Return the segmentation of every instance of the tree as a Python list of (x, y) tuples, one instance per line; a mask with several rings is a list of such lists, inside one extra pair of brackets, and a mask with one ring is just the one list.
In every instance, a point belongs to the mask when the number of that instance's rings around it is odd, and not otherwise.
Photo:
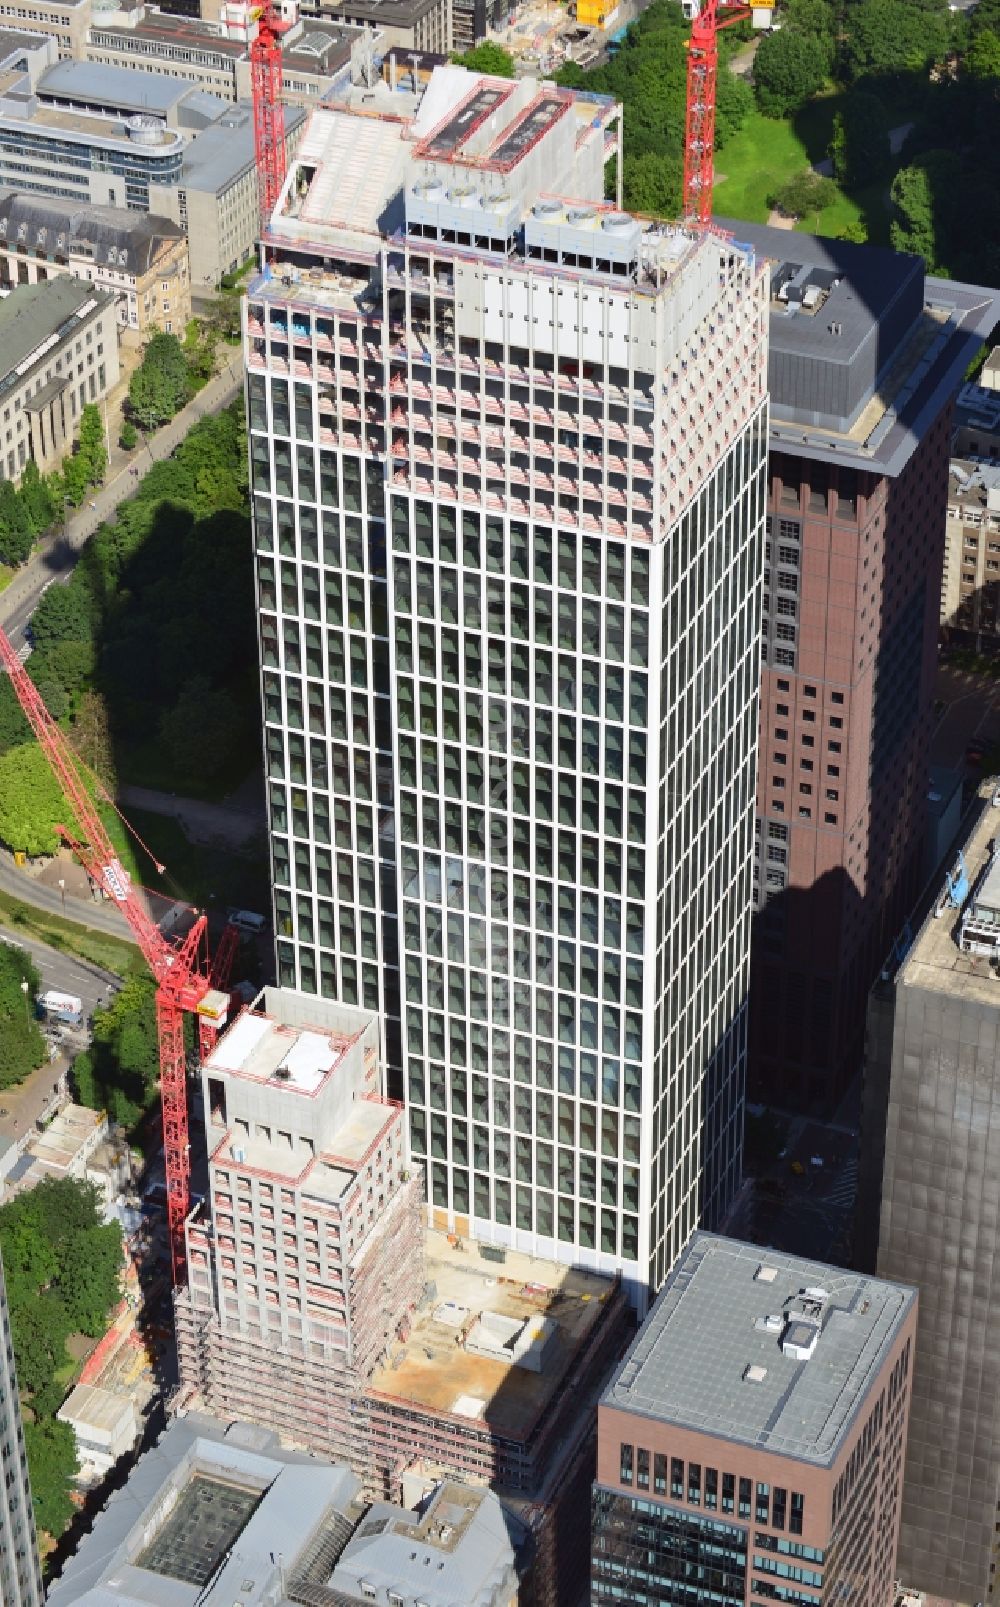
[(45, 1040), (36, 1021), (28, 1018), (25, 1008), (29, 1001), (22, 997), (21, 1014), (3, 1022), (0, 1032), (0, 1090), (19, 1085), (38, 1067), (43, 1064), (46, 1058)]
[(214, 298), (208, 307), (205, 316), (209, 328), (223, 341), (230, 344), (238, 342), (240, 337), (240, 300), (236, 295), (224, 294)]
[(851, 77), (856, 80), (866, 76), (926, 72), (933, 62), (943, 57), (948, 45), (948, 10), (925, 10), (907, 0), (862, 0), (851, 8), (846, 43), (846, 58)]
[(803, 217), (820, 211), (837, 200), (837, 191), (833, 181), (816, 173), (811, 169), (807, 169), (786, 182), (773, 196), (772, 203), (788, 217)]
[(83, 457), (78, 454), (71, 454), (63, 460), (61, 472), (63, 498), (71, 503), (74, 507), (78, 507), (85, 499), (90, 483), (87, 463)]
[(625, 202), (631, 211), (665, 217), (677, 217), (681, 203), (681, 173), (653, 151), (645, 151), (637, 154), (626, 153), (623, 162), (623, 194)]
[(215, 688), (204, 676), (193, 677), (184, 687), (174, 708), (165, 712), (160, 721), (160, 736), (167, 755), (181, 774), (208, 776), (224, 769), (232, 757), (240, 724), (240, 712), (230, 693)]
[(715, 141), (716, 149), (722, 149), (744, 126), (754, 107), (754, 96), (752, 88), (746, 79), (727, 71), (719, 73), (717, 87)]
[(953, 214), (961, 210), (956, 204), (961, 191), (962, 165), (960, 156), (956, 152), (939, 150), (925, 153), (912, 165), (902, 168), (895, 177), (890, 191), (894, 214), (890, 227), (890, 239), (894, 249), (922, 256), (929, 271), (941, 267), (939, 243), (948, 239)]
[(830, 152), (835, 177), (846, 188), (857, 188), (879, 181), (888, 171), (891, 160), (889, 120), (881, 100), (873, 95), (858, 91), (846, 97), (841, 111), (836, 114)]
[(0, 755), (12, 748), (31, 740), (32, 732), (21, 708), (9, 678), (5, 675), (0, 678)]
[(39, 1288), (32, 1299), (23, 1303), (11, 1301), (11, 1323), (19, 1388), (32, 1396), (39, 1396), (51, 1386), (54, 1374), (66, 1361), (65, 1342), (72, 1329), (65, 1308), (57, 1298), (47, 1293), (44, 1298), (39, 1298), (43, 1291)]
[(119, 435), (120, 444), (125, 451), (132, 451), (138, 443), (138, 433), (136, 427), (129, 419), (123, 421)]
[(22, 474), (18, 495), (30, 525), (36, 534), (48, 529), (54, 519), (56, 510), (48, 483), (42, 476), (34, 459), (29, 459)]
[(154, 429), (171, 419), (190, 397), (190, 379), (183, 349), (178, 338), (172, 334), (158, 331), (147, 344), (142, 361), (131, 377), (129, 388), (129, 407), (133, 418), (143, 429)]
[(30, 554), (35, 532), (23, 500), (19, 497), (15, 488), (9, 481), (0, 481), (0, 562), (15, 565), (24, 562)]
[(30, 857), (54, 853), (60, 843), (54, 826), (59, 822), (72, 830), (73, 820), (69, 805), (51, 771), (46, 757), (35, 742), (12, 748), (0, 756), (0, 840), (12, 850), (26, 853)]
[(779, 32), (763, 37), (757, 51), (753, 72), (758, 105), (765, 114), (772, 117), (782, 117), (802, 106), (824, 83), (828, 69), (827, 55), (821, 42), (795, 30), (782, 28)]
[(96, 690), (85, 690), (77, 702), (69, 735), (72, 745), (89, 769), (97, 775), (108, 791), (113, 791), (116, 781), (116, 768), (106, 698)]
[(74, 1329), (96, 1339), (102, 1334), (109, 1308), (115, 1305), (120, 1296), (120, 1278), (122, 1263), (122, 1236), (119, 1224), (115, 1222), (79, 1229), (68, 1236), (56, 1287), (63, 1301)]
[(70, 1494), (71, 1483), (78, 1470), (75, 1434), (70, 1425), (53, 1417), (41, 1422), (25, 1422), (24, 1431), (35, 1519), (38, 1529), (56, 1537), (62, 1533), (73, 1514), (74, 1509)]
[(491, 40), (485, 40), (464, 54), (454, 56), (453, 60), (471, 71), (488, 74), (494, 77), (513, 78), (515, 74), (513, 57), (499, 44)]
[(83, 463), (89, 486), (102, 483), (108, 462), (103, 425), (99, 408), (95, 403), (87, 403), (81, 412), (77, 457)]
[(77, 570), (68, 583), (49, 586), (40, 600), (32, 617), (33, 636), (39, 648), (54, 646), (64, 641), (91, 642), (93, 638), (93, 624), (90, 600), (81, 574)]
[(46, 1052), (44, 1038), (34, 1018), (34, 1003), (40, 988), (39, 975), (26, 952), (10, 945), (0, 945), (0, 1089), (10, 1087), (23, 1081), (33, 1070), (44, 1062)]
[(1000, 37), (991, 29), (983, 29), (976, 34), (965, 56), (963, 65), (970, 77), (984, 83), (1000, 79)]

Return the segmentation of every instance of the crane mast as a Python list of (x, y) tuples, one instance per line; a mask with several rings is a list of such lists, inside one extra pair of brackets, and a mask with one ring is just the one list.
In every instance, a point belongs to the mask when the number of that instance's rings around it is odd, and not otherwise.
[(184, 1013), (193, 1012), (199, 1021), (199, 1041), (203, 1054), (210, 1048), (229, 1008), (225, 988), (237, 940), (235, 929), (227, 928), (211, 973), (207, 962), (206, 917), (199, 914), (183, 938), (168, 940), (151, 917), (120, 860), (82, 776), (77, 759), (62, 729), (56, 724), (4, 631), (0, 628), (0, 664), (7, 671), (21, 707), (73, 811), (77, 835), (64, 823), (56, 827), (95, 883), (115, 902), (126, 920), (157, 984), (156, 1003), (168, 1226), (174, 1285), (183, 1285), (186, 1275), (184, 1223), (189, 1209), (190, 1152), (188, 1138), (187, 1091)]
[(714, 148), (718, 60), (718, 30), (751, 16), (751, 7), (738, 0), (731, 4), (726, 0), (695, 0), (688, 10), (692, 23), (688, 52), (683, 191), (683, 221), (689, 225), (706, 226), (711, 219), (714, 172)]
[(257, 33), (250, 46), (251, 77), (256, 160), (261, 228), (265, 228), (278, 199), (285, 174), (286, 157), (284, 111), (282, 98), (283, 80), (280, 36), (285, 26), (276, 13), (273, 0), (263, 0), (259, 13)]

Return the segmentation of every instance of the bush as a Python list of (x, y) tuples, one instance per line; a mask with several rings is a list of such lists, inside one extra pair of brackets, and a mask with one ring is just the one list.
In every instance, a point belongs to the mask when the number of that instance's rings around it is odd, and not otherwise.
[(788, 28), (764, 37), (758, 47), (753, 70), (755, 90), (759, 107), (765, 115), (779, 118), (801, 107), (823, 84), (828, 70), (828, 55), (821, 41)]
[(771, 204), (779, 209), (787, 216), (800, 218), (821, 210), (835, 201), (837, 197), (837, 189), (832, 180), (816, 173), (809, 168), (786, 182), (771, 198)]
[(119, 438), (121, 447), (127, 451), (133, 450), (138, 442), (138, 432), (134, 423), (126, 419), (122, 425)]

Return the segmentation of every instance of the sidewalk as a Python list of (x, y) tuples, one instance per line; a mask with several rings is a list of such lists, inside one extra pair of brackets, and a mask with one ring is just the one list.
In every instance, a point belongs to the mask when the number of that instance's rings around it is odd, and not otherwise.
[(139, 479), (154, 462), (167, 459), (197, 420), (226, 406), (242, 390), (243, 376), (242, 354), (238, 347), (221, 348), (223, 368), (174, 418), (130, 454), (113, 444), (107, 479), (66, 522), (65, 529), (50, 535), (0, 596), (0, 624), (4, 624), (35, 594), (36, 598), (55, 566), (52, 560), (68, 549), (77, 553), (100, 523), (112, 517), (119, 504), (135, 491)]

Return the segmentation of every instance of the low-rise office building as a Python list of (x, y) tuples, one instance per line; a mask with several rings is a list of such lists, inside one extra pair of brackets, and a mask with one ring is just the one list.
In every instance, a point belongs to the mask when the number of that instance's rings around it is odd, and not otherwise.
[[(151, 209), (180, 223), (188, 240), (192, 291), (211, 292), (224, 274), (237, 270), (252, 252), (259, 234), (259, 190), (255, 155), (252, 107), (244, 102), (226, 108), (224, 115), (192, 140), (184, 152), (179, 172), (164, 183), (150, 186)], [(286, 152), (289, 160), (297, 147), (305, 126), (306, 114), (296, 107), (285, 107)]]
[(491, 1491), (443, 1480), (415, 1510), (365, 1499), (358, 1478), (347, 1468), (282, 1449), (272, 1434), (241, 1421), (226, 1425), (208, 1415), (196, 1414), (175, 1422), (138, 1461), (123, 1486), (114, 1492), (48, 1594), (49, 1607), (164, 1607), (165, 1602), (215, 1607), (292, 1607), (292, 1603), (345, 1607), (353, 1603), (395, 1607), (420, 1601), (431, 1607), (460, 1602), (472, 1607), (513, 1607), (530, 1557), (523, 1529)]
[(940, 616), (943, 629), (950, 641), (991, 652), (1000, 647), (1000, 390), (992, 383), (998, 371), (995, 355), (986, 362), (977, 382), (964, 385), (957, 398), (953, 424)]
[(54, 38), (59, 60), (83, 59), (92, 13), (92, 0), (25, 0), (0, 0), (0, 26), (21, 29), (27, 27), (32, 31)]
[(141, 339), (158, 328), (168, 332), (182, 332), (192, 313), (187, 239), (181, 226), (170, 219), (120, 208), (78, 205), (68, 201), (2, 191), (0, 195), (0, 291), (18, 284), (32, 284), (68, 274), (114, 296), (119, 330)]
[(453, 49), (453, 0), (302, 0), (302, 17), (306, 23), (314, 16), (337, 22), (378, 29), (386, 46), (396, 45), (408, 50), (446, 54)]
[(63, 276), (46, 282), (16, 287), (0, 304), (0, 471), (6, 479), (17, 482), (30, 458), (43, 473), (56, 468), (72, 446), (83, 407), (89, 402), (99, 402), (119, 380), (119, 361), (114, 298), (71, 277)]
[(695, 1607), (703, 1602), (752, 1607), (775, 1601), (814, 1607), (849, 1601), (859, 1607), (891, 1607), (917, 1308), (913, 1289), (699, 1232), (684, 1251), (599, 1405), (598, 1464), (593, 1503), (593, 1607), (642, 1602), (647, 1607)]
[[(154, 72), (161, 77), (184, 80), (230, 102), (249, 100), (253, 89), (247, 40), (219, 32), (219, 24), (166, 13), (139, 5), (133, 12), (117, 13), (106, 22), (98, 18), (89, 34), (86, 52), (87, 61), (125, 70)], [(365, 30), (311, 19), (298, 21), (282, 35), (284, 93), (287, 98), (305, 102), (319, 98), (338, 74), (350, 66), (365, 41)]]

